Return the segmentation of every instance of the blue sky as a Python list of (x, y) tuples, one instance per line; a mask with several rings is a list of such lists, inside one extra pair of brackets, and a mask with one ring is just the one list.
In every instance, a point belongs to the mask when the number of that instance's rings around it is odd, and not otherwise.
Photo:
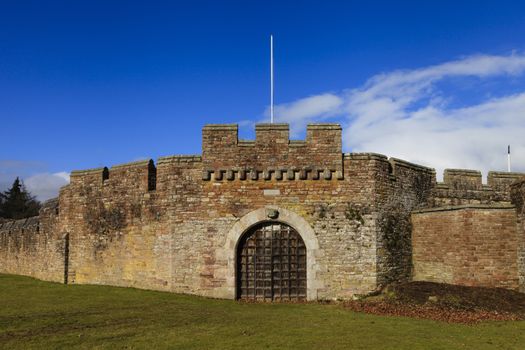
[(302, 138), (306, 122), (340, 122), (344, 128), (344, 151), (374, 151), (435, 167), (440, 172), (444, 167), (506, 170), (505, 152), (507, 143), (513, 144), (513, 169), (525, 171), (525, 45), (525, 3), (514, 1), (240, 1), (142, 2), (120, 1), (0, 1), (0, 119), (2, 127), (0, 142), (0, 188), (9, 185), (18, 174), (24, 178), (29, 189), (43, 200), (54, 195), (71, 170), (103, 166), (173, 154), (200, 154), (201, 127), (207, 123), (241, 123), (241, 137), (253, 137), (253, 123), (267, 120), (269, 80), (268, 35), (275, 34), (276, 120), (291, 123), (294, 138)]

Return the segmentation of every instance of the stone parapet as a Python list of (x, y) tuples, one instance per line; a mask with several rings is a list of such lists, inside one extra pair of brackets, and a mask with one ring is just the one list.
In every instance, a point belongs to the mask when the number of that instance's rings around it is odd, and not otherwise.
[(215, 172), (222, 170), (227, 171), (231, 169), (254, 169), (262, 172), (268, 169), (308, 169), (313, 168), (328, 169), (342, 172), (342, 152), (341, 127), (337, 124), (311, 124), (307, 126), (306, 141), (289, 140), (289, 124), (257, 124), (255, 128), (256, 138), (252, 140), (238, 140), (238, 126), (229, 124), (223, 125), (207, 125), (203, 128), (202, 157), (204, 169)]
[(482, 204), (505, 203), (510, 203), (510, 185), (525, 174), (521, 173), (512, 173), (496, 172), (492, 171), (488, 173), (487, 184), (483, 184), (481, 172), (476, 170), (460, 169), (445, 169), (444, 174), (444, 181), (436, 184), (433, 196), (433, 202), (430, 206), (443, 206), (467, 204)]

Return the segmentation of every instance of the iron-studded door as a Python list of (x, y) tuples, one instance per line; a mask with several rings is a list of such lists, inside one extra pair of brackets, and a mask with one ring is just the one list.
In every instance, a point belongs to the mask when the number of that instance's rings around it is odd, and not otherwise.
[(298, 233), (290, 226), (280, 223), (269, 222), (258, 225), (245, 234), (239, 243), (237, 263), (237, 294), (240, 299), (261, 301), (300, 300), (306, 300), (306, 248), (304, 242)]

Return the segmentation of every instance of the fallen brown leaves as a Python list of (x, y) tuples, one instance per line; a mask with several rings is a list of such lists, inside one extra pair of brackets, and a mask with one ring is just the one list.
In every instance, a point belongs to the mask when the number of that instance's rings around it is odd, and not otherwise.
[(405, 303), (397, 301), (361, 301), (350, 301), (345, 303), (345, 307), (353, 311), (388, 316), (400, 316), (441, 321), (453, 323), (458, 323), (471, 324), (486, 321), (503, 321), (520, 320), (524, 319), (521, 315), (505, 312), (492, 311), (479, 309), (475, 310), (464, 310), (441, 306), (426, 304), (422, 305)]
[(389, 286), (381, 296), (345, 302), (344, 306), (353, 311), (390, 316), (401, 316), (455, 323), (471, 324), (486, 321), (500, 321), (525, 320), (525, 294), (505, 289), (495, 288), (470, 287), (428, 282), (410, 282)]

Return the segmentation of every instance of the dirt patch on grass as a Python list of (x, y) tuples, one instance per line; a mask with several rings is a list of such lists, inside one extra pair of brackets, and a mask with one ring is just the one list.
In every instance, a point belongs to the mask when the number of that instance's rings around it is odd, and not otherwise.
[(345, 302), (345, 307), (358, 312), (363, 312), (380, 315), (401, 316), (437, 320), (446, 322), (471, 324), (485, 321), (504, 320), (525, 320), (525, 294), (514, 291), (498, 288), (469, 287), (427, 282), (410, 282), (390, 286), (380, 295), (353, 301)]

